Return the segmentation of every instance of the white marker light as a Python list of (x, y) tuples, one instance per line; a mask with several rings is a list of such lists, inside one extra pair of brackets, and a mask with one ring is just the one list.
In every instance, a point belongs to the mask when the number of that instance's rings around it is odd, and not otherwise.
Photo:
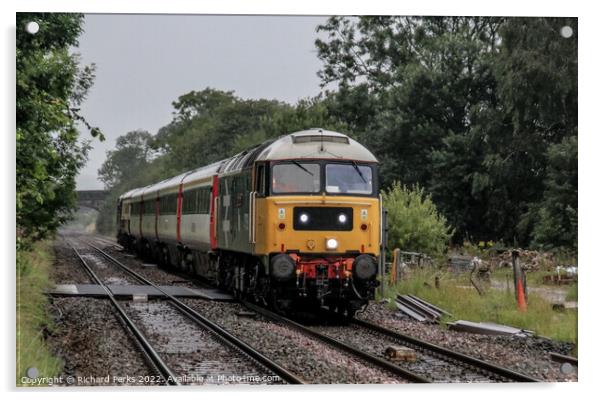
[(37, 22), (33, 21), (26, 23), (26, 31), (31, 34), (36, 34), (39, 30), (39, 25)]
[(573, 29), (569, 26), (565, 26), (561, 28), (560, 32), (561, 36), (568, 39), (569, 38), (573, 35)]
[(299, 218), (302, 223), (306, 223), (308, 220), (309, 219), (307, 214), (301, 214)]
[(338, 217), (339, 222), (342, 224), (344, 224), (347, 220), (347, 218), (345, 214), (340, 214)]
[(329, 250), (333, 250), (337, 248), (338, 246), (338, 242), (336, 239), (332, 238), (331, 239), (327, 239), (326, 244), (327, 249)]

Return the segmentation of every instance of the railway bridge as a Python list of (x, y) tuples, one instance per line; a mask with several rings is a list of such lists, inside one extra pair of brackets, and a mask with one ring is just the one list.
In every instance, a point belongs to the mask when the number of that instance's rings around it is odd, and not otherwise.
[(103, 205), (107, 197), (109, 192), (105, 190), (83, 190), (79, 191), (76, 191), (77, 197), (77, 203), (78, 207), (85, 207), (100, 211), (100, 209)]

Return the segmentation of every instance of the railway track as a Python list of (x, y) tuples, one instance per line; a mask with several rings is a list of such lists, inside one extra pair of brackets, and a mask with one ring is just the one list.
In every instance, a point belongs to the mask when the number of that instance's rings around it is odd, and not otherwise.
[[(369, 362), (416, 383), (473, 382), (539, 382), (537, 379), (458, 352), (435, 345), (355, 318), (336, 328), (348, 333), (335, 335), (324, 333), (330, 329), (311, 327), (292, 320), (248, 302), (243, 302), (246, 307), (262, 315), (275, 321), (295, 328), (319, 340), (353, 354)], [(383, 352), (375, 352), (375, 348), (385, 349), (387, 345), (401, 345), (413, 349), (417, 354), (417, 362), (395, 362), (382, 357)], [(331, 313), (330, 317), (343, 322), (339, 316)]]
[(355, 346), (350, 345), (329, 336), (323, 334), (316, 330), (303, 325), (252, 303), (242, 301), (242, 303), (248, 308), (275, 322), (280, 323), (298, 330), (307, 335), (315, 338), (322, 342), (351, 354), (367, 363), (386, 370), (402, 378), (414, 383), (431, 383), (432, 381), (411, 371), (411, 370), (401, 367), (384, 359), (375, 356), (362, 350)]
[(148, 339), (129, 316), (119, 302), (115, 298), (109, 289), (92, 269), (76, 248), (70, 242), (69, 245), (72, 249), (81, 263), (83, 267), (97, 285), (100, 285), (114, 308), (117, 312), (118, 317), (120, 321), (132, 335), (143, 354), (145, 359), (149, 362), (150, 366), (161, 375), (164, 384), (178, 386), (179, 382), (174, 373), (152, 345)]
[[(459, 381), (509, 382), (540, 382), (536, 378), (496, 365), (456, 351), (433, 344), (383, 327), (369, 322), (353, 318), (349, 323), (349, 327), (365, 332), (365, 337), (370, 338), (370, 337), (379, 338), (385, 342), (388, 340), (393, 344), (401, 345), (413, 349), (425, 359), (440, 367), (444, 370), (448, 368), (446, 364), (457, 367), (464, 374), (458, 377)], [(431, 375), (433, 380), (440, 381), (442, 377), (437, 374), (437, 371), (426, 371)]]
[[(408, 381), (420, 383), (441, 382), (538, 382), (537, 379), (440, 346), (435, 345), (358, 319), (352, 319), (337, 327), (346, 333), (331, 334), (328, 327), (311, 327), (289, 319), (251, 303), (243, 302), (244, 306), (272, 321), (292, 328), (362, 360), (366, 363), (385, 370)], [(380, 350), (387, 345), (401, 345), (412, 349), (417, 353), (418, 362), (400, 362), (384, 358), (383, 352), (366, 345), (370, 343), (381, 343)], [(154, 286), (151, 282), (126, 266), (101, 249), (88, 243), (89, 246), (133, 276), (140, 282)], [(179, 307), (186, 310), (188, 307), (171, 296), (167, 296), (180, 303)], [(341, 318), (334, 313), (330, 318)]]
[[(215, 339), (233, 351), (241, 355), (262, 369), (280, 377), (284, 383), (293, 384), (305, 384), (303, 380), (256, 350), (241, 340), (206, 318), (152, 282), (125, 265), (101, 249), (87, 242), (82, 242), (99, 254), (122, 272), (128, 275), (136, 281), (154, 288), (160, 292), (168, 299), (167, 303), (182, 316), (210, 334)], [(123, 307), (114, 297), (107, 285), (101, 280), (74, 246), (69, 244), (86, 270), (92, 277), (95, 283), (101, 285), (111, 302), (118, 312), (119, 316), (124, 320), (128, 328), (134, 335), (140, 348), (144, 350), (144, 355), (153, 367), (163, 378), (165, 384), (178, 385), (180, 380), (155, 348), (130, 316), (126, 312)], [(236, 365), (235, 360), (231, 362)], [(162, 309), (161, 313), (166, 312)]]

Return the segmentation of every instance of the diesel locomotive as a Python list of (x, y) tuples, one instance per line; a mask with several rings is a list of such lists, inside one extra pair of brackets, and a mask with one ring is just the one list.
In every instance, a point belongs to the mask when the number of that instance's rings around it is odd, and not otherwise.
[(164, 268), (175, 268), (201, 277), (241, 298), (253, 300), (282, 312), (303, 308), (324, 306), (350, 316), (372, 299), (377, 285), (378, 258), (380, 254), (382, 205), (377, 180), (377, 160), (369, 150), (345, 134), (320, 129), (311, 129), (282, 136), (223, 160), (145, 187), (133, 189), (119, 197), (117, 207), (118, 241), (122, 246), (135, 251), (142, 257), (153, 259)]

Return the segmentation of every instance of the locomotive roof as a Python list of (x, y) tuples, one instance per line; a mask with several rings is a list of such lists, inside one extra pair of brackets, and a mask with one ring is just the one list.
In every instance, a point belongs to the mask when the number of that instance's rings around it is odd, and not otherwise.
[(346, 135), (337, 132), (316, 128), (296, 132), (282, 136), (276, 139), (272, 139), (227, 159), (187, 172), (148, 186), (131, 190), (120, 196), (120, 200), (131, 198), (138, 200), (145, 194), (155, 194), (159, 191), (172, 189), (181, 183), (212, 176), (217, 173), (221, 174), (235, 172), (251, 165), (256, 161), (269, 161), (293, 159), (326, 159), (349, 160), (368, 162), (378, 162), (373, 154), (361, 144)]
[(346, 135), (337, 132), (316, 128), (311, 129), (297, 132), (280, 137), (268, 146), (260, 153), (256, 159), (257, 161), (270, 160), (295, 159), (345, 159), (357, 161), (374, 162), (378, 162), (373, 154), (361, 144)]

